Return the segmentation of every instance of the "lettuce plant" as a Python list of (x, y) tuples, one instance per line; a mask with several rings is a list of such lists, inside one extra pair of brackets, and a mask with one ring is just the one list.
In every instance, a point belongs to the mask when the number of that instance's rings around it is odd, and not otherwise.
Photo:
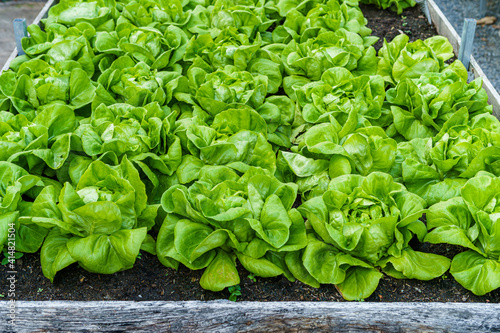
[(6, 245), (9, 233), (9, 229), (15, 226), (15, 250), (21, 252), (36, 252), (40, 247), (48, 231), (46, 228), (34, 224), (22, 222), (23, 216), (30, 215), (33, 203), (23, 198), (35, 199), (46, 185), (56, 183), (45, 178), (32, 175), (22, 168), (12, 163), (0, 161), (0, 251)]
[(54, 186), (46, 186), (34, 201), (28, 221), (42, 227), (51, 229), (41, 249), (41, 262), (44, 275), (52, 281), (57, 272), (72, 263), (77, 262), (88, 271), (105, 274), (109, 274), (132, 267), (143, 243), (151, 243), (152, 239), (146, 238), (147, 231), (153, 227), (158, 205), (148, 205), (145, 187), (141, 181), (138, 172), (125, 156), (119, 166), (112, 167), (100, 161), (78, 165), (72, 171), (76, 186), (66, 182), (59, 194)]
[(436, 244), (441, 243), (458, 245), (468, 249), (456, 255), (452, 260), (450, 272), (457, 281), (465, 288), (477, 295), (483, 295), (500, 287), (500, 264), (499, 260), (500, 250), (499, 243), (500, 231), (500, 179), (486, 172), (480, 172), (477, 176), (469, 180), (461, 189), (461, 197), (456, 197), (436, 204), (429, 208), (427, 216), (427, 226), (430, 232), (426, 236), (425, 241)]
[[(324, 3), (319, 3), (315, 6), (306, 5), (298, 7), (293, 7), (287, 12), (285, 21), (273, 31), (273, 42), (286, 43), (291, 39), (298, 41), (304, 41), (308, 38), (314, 37), (323, 32), (332, 31), (336, 31), (341, 28), (351, 32), (359, 34), (363, 38), (365, 45), (370, 45), (379, 38), (370, 36), (372, 30), (366, 27), (367, 21), (357, 5), (346, 1), (331, 0)], [(280, 8), (285, 8), (293, 4), (293, 1), (279, 1)]]
[[(394, 120), (393, 124), (387, 132), (392, 133), (396, 132), (407, 140), (418, 138), (425, 138), (434, 136), (444, 128), (448, 130), (453, 124), (466, 122), (470, 118), (483, 113), (491, 113), (492, 108), (488, 103), (488, 96), (482, 88), (482, 79), (479, 78), (468, 84), (454, 70), (446, 70), (441, 73), (425, 73), (418, 80), (403, 79), (395, 88), (387, 90), (387, 101), (391, 106), (391, 110)], [(460, 71), (465, 68), (460, 64)]]
[[(278, 176), (288, 180), (295, 180), (299, 186), (299, 191), (305, 199), (321, 194), (326, 190), (330, 180), (342, 175), (357, 174), (364, 176), (376, 171), (388, 173), (392, 171), (396, 161), (397, 145), (396, 141), (388, 137), (380, 127), (367, 127), (361, 128), (350, 134), (343, 133), (334, 123), (326, 123), (316, 125), (307, 130), (298, 146), (292, 147), (292, 152), (279, 151), (277, 165), (279, 172)], [(345, 136), (339, 138), (340, 134)]]
[(418, 3), (414, 0), (360, 0), (361, 3), (369, 4), (373, 4), (383, 9), (390, 9), (400, 14), (402, 13), (404, 9), (411, 7), (413, 7)]
[(180, 262), (191, 269), (206, 269), (200, 282), (203, 288), (215, 291), (219, 291), (229, 286), (239, 284), (240, 280), (235, 265), (235, 258), (249, 271), (257, 276), (270, 277), (289, 273), (284, 258), (286, 252), (303, 248), (307, 242), (305, 225), (299, 213), (292, 207), (296, 196), (297, 186), (280, 182), (260, 169), (252, 168), (241, 176), (229, 168), (222, 166), (205, 166), (198, 170), (197, 180), (189, 186), (179, 185), (173, 186), (165, 192), (162, 198), (162, 207), (168, 214), (160, 229), (157, 242), (157, 251), (159, 259), (164, 265), (177, 269)]
[[(419, 195), (431, 205), (440, 201), (444, 201), (460, 195), (460, 190), (467, 180), (473, 177), (480, 171), (486, 171), (498, 176), (500, 175), (500, 133), (498, 129), (492, 131), (474, 124), (473, 126), (465, 125), (457, 125), (431, 139), (416, 139), (398, 144), (397, 162), (393, 172), (400, 175), (404, 183), (410, 191)], [(487, 115), (479, 116), (484, 120), (488, 119)]]
[(261, 0), (238, 1), (232, 0), (219, 0), (212, 5), (202, 6), (196, 6), (187, 25), (187, 30), (192, 33), (200, 35), (208, 35), (214, 38), (227, 28), (235, 31), (240, 34), (245, 34), (251, 41), (261, 34), (271, 35), (266, 31), (273, 23), (282, 18), (277, 14), (277, 9), (273, 1)]
[(187, 90), (187, 79), (178, 72), (172, 71), (163, 71), (151, 70), (150, 66), (143, 62), (135, 63), (129, 56), (122, 56), (115, 60), (108, 69), (106, 69), (98, 79), (98, 86), (96, 90), (96, 96), (92, 103), (93, 110), (102, 104), (109, 105), (117, 103), (125, 103), (135, 106), (144, 106), (150, 103), (157, 102), (160, 106), (164, 106), (171, 101), (175, 92), (182, 92)]
[(95, 49), (102, 54), (120, 56), (128, 55), (138, 62), (142, 61), (153, 69), (164, 70), (168, 69), (177, 71), (181, 70), (178, 63), (182, 58), (187, 46), (187, 36), (185, 32), (176, 26), (168, 26), (163, 33), (159, 30), (150, 27), (138, 28), (129, 23), (123, 23), (116, 27), (116, 31), (107, 32), (107, 31), (98, 32), (95, 43)]
[(373, 47), (369, 46), (365, 46), (363, 38), (358, 34), (340, 28), (334, 32), (330, 31), (319, 34), (317, 37), (311, 38), (303, 42), (290, 41), (283, 50), (281, 58), (287, 75), (298, 75), (306, 77), (312, 80), (319, 80), (325, 70), (335, 67), (341, 67), (358, 74), (375, 74), (377, 61), (376, 53)]
[[(304, 120), (309, 123), (320, 123), (328, 121), (329, 116), (333, 116), (337, 122), (343, 125), (347, 123), (356, 122), (350, 125), (355, 129), (364, 125), (369, 126), (371, 122), (377, 123), (382, 115), (381, 110), (385, 95), (384, 82), (380, 76), (372, 76), (364, 75), (356, 77), (346, 69), (341, 67), (335, 67), (322, 72), (321, 81), (316, 81), (308, 83), (295, 91), (296, 97), (302, 109), (301, 115)], [(356, 119), (352, 113), (355, 113)]]
[(393, 86), (397, 85), (400, 81), (406, 78), (417, 79), (425, 73), (440, 72), (446, 68), (445, 62), (453, 57), (453, 47), (445, 37), (440, 36), (436, 36), (429, 38), (424, 41), (420, 40), (410, 43), (408, 35), (400, 34), (393, 39), (390, 43), (385, 40), (383, 46), (378, 53), (379, 60), (377, 74), (381, 75), (387, 83)]
[(30, 36), (22, 39), (23, 50), (25, 50), (26, 54), (15, 59), (11, 64), (11, 68), (17, 70), (21, 64), (30, 59), (38, 59), (43, 60), (52, 66), (70, 70), (74, 68), (82, 68), (90, 78), (95, 73), (94, 61), (95, 53), (93, 47), (96, 32), (96, 28), (89, 23), (85, 22), (79, 22), (74, 26), (70, 27), (57, 23), (47, 23), (43, 32), (38, 25), (29, 25), (28, 30)]
[(120, 1), (121, 11), (121, 16), (118, 17), (117, 24), (126, 23), (130, 23), (138, 27), (151, 27), (159, 30), (163, 32), (171, 26), (182, 28), (188, 23), (192, 16), (192, 9), (203, 2), (192, 1), (166, 0), (155, 1), (147, 0)]
[(103, 0), (83, 2), (71, 0), (64, 0), (55, 5), (50, 8), (48, 18), (43, 20), (44, 25), (48, 26), (55, 22), (69, 26), (75, 25), (81, 22), (85, 22), (90, 24), (97, 28), (103, 26), (116, 15), (116, 10), (112, 4), (115, 1), (109, 1)]
[(449, 269), (449, 259), (438, 255), (414, 251), (408, 244), (415, 234), (422, 242), (426, 234), (426, 228), (423, 222), (417, 220), (424, 212), (425, 202), (418, 196), (407, 191), (404, 186), (394, 181), (389, 174), (374, 172), (365, 177), (358, 175), (346, 175), (335, 178), (331, 181), (326, 192), (321, 196), (314, 197), (301, 205), (298, 209), (308, 221), (319, 238), (309, 243), (302, 256), (304, 267), (310, 275), (320, 283), (335, 283), (346, 299), (365, 299), (376, 289), (379, 280), (382, 276), (375, 267), (381, 267), (385, 273), (396, 278), (414, 278), (424, 280), (429, 280), (439, 276)]
[(79, 64), (72, 61), (59, 63), (53, 67), (39, 59), (33, 59), (25, 62), (20, 65), (17, 73), (11, 72), (5, 72), (0, 76), (0, 109), (24, 115), (30, 121), (42, 110), (48, 108), (70, 108), (76, 111), (82, 109), (91, 103), (95, 95), (95, 87), (85, 71), (83, 70)]
[(71, 150), (78, 151), (80, 144), (78, 138), (72, 134), (76, 127), (76, 118), (72, 110), (68, 106), (61, 104), (56, 105), (41, 110), (31, 123), (24, 115), (20, 114), (15, 115), (4, 111), (0, 111), (0, 147), (3, 148), (0, 154), (0, 160), (14, 162), (20, 165), (32, 173), (40, 175), (49, 168), (54, 170), (60, 168), (69, 156)]

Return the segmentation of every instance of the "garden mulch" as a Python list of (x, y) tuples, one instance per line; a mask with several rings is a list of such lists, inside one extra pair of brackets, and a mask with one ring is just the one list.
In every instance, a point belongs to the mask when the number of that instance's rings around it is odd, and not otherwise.
[[(135, 301), (148, 300), (161, 300), (168, 301), (228, 299), (230, 293), (226, 290), (218, 293), (203, 290), (199, 283), (203, 271), (193, 271), (181, 266), (178, 271), (163, 266), (156, 257), (143, 252), (132, 269), (110, 275), (92, 274), (75, 264), (57, 273), (53, 284), (42, 275), (39, 254), (26, 254), (16, 262), (17, 274), (16, 292), (19, 300), (131, 300)], [(398, 280), (387, 276), (383, 277), (377, 289), (366, 301), (375, 302), (469, 302), (500, 303), (500, 289), (480, 297), (476, 296), (459, 285), (448, 272), (444, 276), (430, 281), (406, 280)], [(249, 274), (239, 265), (241, 293), (239, 301), (344, 301), (333, 285), (323, 285), (318, 290), (298, 282), (290, 282), (285, 277), (249, 279)], [(390, 40), (402, 32), (407, 33), (412, 40), (427, 38), (436, 34), (434, 27), (429, 25), (419, 7), (407, 10), (401, 15), (362, 5), (361, 8), (369, 21), (368, 25), (381, 40), (375, 45), (377, 49), (381, 47), (383, 38)], [(423, 244), (416, 242), (412, 245), (415, 250), (431, 252), (453, 258), (461, 249), (454, 246)], [(0, 266), (0, 294), (7, 295), (7, 269)]]

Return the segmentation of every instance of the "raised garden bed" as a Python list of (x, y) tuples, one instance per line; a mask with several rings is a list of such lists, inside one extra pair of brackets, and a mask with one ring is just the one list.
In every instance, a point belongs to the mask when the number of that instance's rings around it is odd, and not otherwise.
[[(485, 303), (500, 303), (500, 289), (482, 296), (476, 296), (463, 288), (448, 273), (441, 278), (426, 282), (417, 280), (400, 280), (384, 276), (377, 289), (366, 301), (375, 302), (470, 302), (470, 304), (365, 304), (338, 305), (329, 303), (321, 304), (295, 303), (252, 303), (232, 304), (221, 302), (172, 302), (87, 302), (83, 303), (59, 302), (55, 300), (95, 301), (106, 300), (139, 301), (159, 300), (164, 301), (208, 300), (227, 299), (231, 295), (226, 291), (216, 293), (204, 290), (198, 285), (203, 271), (192, 271), (182, 266), (178, 271), (162, 266), (155, 257), (145, 252), (136, 261), (132, 269), (110, 275), (92, 274), (75, 265), (59, 272), (52, 285), (42, 274), (38, 254), (26, 254), (16, 262), (18, 281), (16, 292), (18, 296), (19, 321), (28, 330), (42, 327), (50, 331), (73, 331), (84, 327), (90, 331), (109, 331), (124, 328), (140, 330), (210, 330), (231, 331), (238, 329), (243, 331), (258, 330), (280, 331), (285, 328), (314, 329), (328, 328), (339, 331), (383, 330), (393, 332), (404, 330), (461, 331), (493, 331), (498, 329), (498, 306)], [(298, 282), (293, 283), (282, 277), (248, 279), (249, 273), (239, 266), (241, 292), (238, 301), (343, 301), (334, 285), (323, 285), (318, 290)], [(436, 31), (426, 23), (426, 19), (419, 7), (406, 10), (403, 17), (388, 11), (381, 11), (369, 6), (361, 6), (374, 35), (390, 40), (402, 31), (410, 35), (410, 40), (423, 39), (435, 35)], [(416, 250), (444, 255), (450, 259), (461, 250), (449, 245), (433, 245), (416, 243), (411, 246)], [(5, 318), (6, 305), (0, 307), (0, 314)], [(7, 276), (5, 271), (0, 271), (0, 279), (5, 280)], [(490, 101), (495, 107), (496, 97), (491, 94)], [(435, 23), (440, 16), (431, 10)], [(76, 316), (85, 317), (82, 321), (74, 320)], [(41, 307), (48, 310), (36, 315)], [(54, 302), (23, 302), (33, 300)], [(472, 62), (477, 75), (481, 74)], [(438, 23), (438, 31), (445, 29)], [(132, 312), (135, 320), (128, 319)], [(380, 41), (375, 46), (377, 50), (381, 45)], [(113, 317), (113, 323), (109, 323), (109, 317)], [(473, 305), (472, 301), (484, 304)], [(58, 323), (51, 323), (56, 318)]]

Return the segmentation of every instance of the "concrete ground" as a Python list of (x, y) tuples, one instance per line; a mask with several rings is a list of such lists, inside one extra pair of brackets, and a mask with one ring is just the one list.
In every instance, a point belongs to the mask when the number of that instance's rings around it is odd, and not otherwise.
[(12, 21), (16, 18), (26, 18), (28, 25), (32, 23), (45, 4), (45, 2), (29, 2), (13, 1), (4, 3), (0, 2), (0, 71), (3, 66), (15, 47), (15, 41)]

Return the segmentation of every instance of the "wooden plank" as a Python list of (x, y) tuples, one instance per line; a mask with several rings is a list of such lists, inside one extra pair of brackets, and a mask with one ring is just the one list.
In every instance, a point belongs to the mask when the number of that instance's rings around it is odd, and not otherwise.
[[(47, 2), (38, 15), (32, 23), (33, 24), (41, 25), (41, 21), (42, 19), (47, 17), (49, 9), (59, 1), (57, 0), (48, 0)], [(10, 64), (13, 59), (17, 57), (18, 53), (17, 48), (16, 46), (4, 65), (0, 73), (9, 69)]]
[[(448, 38), (454, 50), (455, 54), (458, 54), (460, 48), (461, 40), (460, 36), (458, 35), (456, 31), (444, 15), (437, 5), (434, 0), (428, 0), (429, 10), (433, 21), (439, 34)], [(483, 80), (483, 87), (488, 95), (489, 99), (489, 103), (493, 106), (493, 114), (500, 119), (500, 96), (495, 88), (488, 79), (472, 55), (470, 58), (471, 70), (474, 74), (476, 78), (480, 76)]]
[[(462, 303), (383, 303), (309, 302), (243, 302), (215, 301), (203, 302), (197, 301), (175, 302), (131, 302), (117, 301), (83, 302), (57, 301), (46, 302), (34, 301), (17, 301), (16, 306), (16, 332), (120, 332), (124, 331), (143, 332), (214, 332), (248, 332), (253, 331), (272, 332), (295, 331), (369, 332), (500, 332), (500, 304)], [(0, 304), (0, 318), (7, 318), (7, 302), (3, 300)], [(8, 332), (11, 328), (3, 319), (0, 323), (0, 332)]]

